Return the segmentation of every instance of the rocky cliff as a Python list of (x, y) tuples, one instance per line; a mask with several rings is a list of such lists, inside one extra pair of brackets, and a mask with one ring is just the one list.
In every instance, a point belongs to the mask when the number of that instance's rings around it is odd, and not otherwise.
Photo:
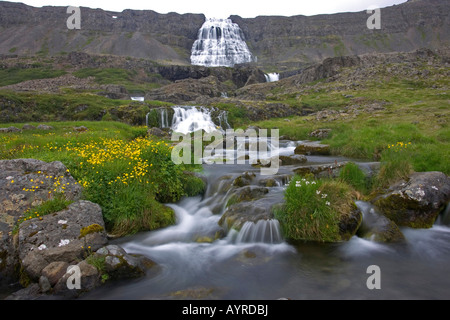
[[(366, 23), (370, 15), (365, 12), (332, 14), (328, 15), (282, 17), (278, 16), (262, 16), (251, 19), (246, 19), (236, 16), (229, 17), (240, 26), (251, 51), (258, 59), (258, 65), (268, 71), (284, 71), (298, 69), (308, 64), (318, 62), (330, 57), (380, 52), (405, 52), (424, 47), (437, 48), (450, 44), (450, 20), (448, 16), (450, 4), (447, 0), (417, 0), (398, 5), (381, 9), (381, 30), (368, 30)], [(66, 13), (66, 7), (50, 7), (36, 8), (17, 3), (0, 2), (0, 55), (10, 54), (25, 55), (37, 54), (45, 56), (61, 54), (65, 52), (80, 51), (93, 54), (107, 54), (143, 58), (166, 64), (190, 64), (190, 53), (199, 29), (205, 20), (205, 16), (201, 14), (161, 14), (151, 11), (126, 10), (118, 13), (97, 9), (81, 8), (81, 30), (67, 30), (66, 22), (70, 15)]]

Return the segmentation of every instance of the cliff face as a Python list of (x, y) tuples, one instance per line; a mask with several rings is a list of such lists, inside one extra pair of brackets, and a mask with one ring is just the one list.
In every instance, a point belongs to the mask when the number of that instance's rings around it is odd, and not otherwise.
[(450, 12), (450, 2), (445, 0), (417, 0), (398, 5), (381, 9), (381, 30), (368, 30), (367, 21), (370, 16), (366, 11), (355, 13), (344, 13), (328, 15), (281, 17), (259, 17), (252, 19), (244, 19), (238, 16), (231, 16), (232, 20), (239, 24), (245, 35), (250, 49), (258, 58), (258, 63), (267, 66), (272, 65), (279, 71), (298, 67), (305, 63), (321, 61), (326, 58), (345, 55), (358, 55), (368, 53), (409, 52), (423, 47), (432, 48), (439, 48), (450, 43), (450, 21), (448, 13)]
[[(253, 54), (258, 57), (258, 65), (267, 70), (282, 71), (298, 69), (307, 64), (321, 61), (328, 57), (379, 52), (388, 52), (411, 51), (422, 47), (437, 48), (450, 44), (450, 20), (448, 15), (450, 4), (449, 0), (415, 0), (396, 6), (381, 9), (381, 30), (369, 30), (365, 24), (370, 15), (365, 12), (310, 16), (277, 17), (271, 16), (246, 19), (236, 16), (229, 17), (239, 25), (245, 35), (247, 43)], [(199, 29), (205, 20), (205, 16), (197, 14), (161, 14), (151, 11), (124, 10), (121, 14), (97, 9), (81, 8), (81, 30), (67, 30), (66, 22), (70, 15), (66, 13), (66, 7), (51, 7), (35, 8), (21, 4), (0, 1), (0, 54), (31, 55), (29, 54), (56, 55), (64, 52), (79, 51), (94, 54), (108, 54), (144, 58), (168, 64), (190, 64), (190, 53)]]
[(11, 54), (26, 55), (30, 54), (55, 55), (65, 52), (78, 51), (95, 54), (109, 54), (149, 59), (174, 64), (188, 64), (192, 45), (197, 37), (198, 30), (205, 20), (204, 15), (171, 13), (163, 15), (152, 11), (142, 11), (126, 10), (121, 13), (111, 12), (98, 9), (81, 8), (81, 30), (68, 30), (66, 24), (70, 15), (66, 13), (67, 7), (51, 7), (35, 8), (18, 3), (0, 2), (0, 54)]

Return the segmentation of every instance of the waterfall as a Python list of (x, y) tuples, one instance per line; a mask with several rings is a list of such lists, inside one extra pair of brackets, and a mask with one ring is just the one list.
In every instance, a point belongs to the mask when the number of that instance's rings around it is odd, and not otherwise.
[(219, 111), (217, 118), (218, 124), (215, 123), (212, 118), (212, 112), (218, 110), (214, 109), (208, 109), (203, 107), (189, 106), (173, 106), (174, 114), (171, 127), (173, 131), (185, 134), (201, 130), (203, 130), (208, 133), (219, 130), (220, 131), (231, 128), (227, 118), (227, 111)]
[(239, 244), (240, 243), (266, 243), (273, 244), (282, 243), (284, 240), (281, 232), (281, 228), (278, 220), (273, 219), (271, 220), (260, 220), (255, 223), (250, 221), (245, 222), (238, 234), (231, 232), (229, 236), (229, 240)]
[(279, 76), (281, 76), (277, 73), (268, 73), (270, 74), (265, 74), (266, 82), (274, 82), (279, 81)]
[(166, 108), (161, 108), (160, 110), (159, 108), (160, 116), (160, 126), (162, 129), (167, 128), (171, 127), (170, 126), (169, 124), (168, 111)]
[(202, 130), (209, 133), (215, 131), (219, 129), (216, 124), (212, 120), (211, 115), (211, 111), (205, 108), (198, 109), (194, 106), (186, 107), (179, 106), (177, 107), (173, 107), (174, 113), (172, 124), (172, 129), (173, 131), (185, 134), (197, 131)]
[(242, 32), (238, 25), (229, 19), (217, 19), (211, 18), (206, 20), (198, 33), (198, 38), (194, 43), (192, 48), (191, 59), (191, 64), (212, 67), (216, 67), (221, 66), (232, 67), (236, 64), (248, 63), (254, 61), (253, 56), (246, 43)]

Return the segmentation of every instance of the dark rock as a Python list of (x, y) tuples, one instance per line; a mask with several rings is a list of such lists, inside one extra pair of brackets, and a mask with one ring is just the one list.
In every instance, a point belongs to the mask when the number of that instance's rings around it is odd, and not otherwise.
[(98, 257), (103, 256), (105, 260), (105, 271), (112, 279), (135, 278), (144, 275), (148, 269), (156, 265), (154, 262), (144, 256), (127, 254), (127, 252), (121, 247), (117, 245), (109, 245), (98, 250), (93, 256)]
[(148, 135), (150, 136), (154, 136), (160, 138), (162, 138), (169, 137), (169, 133), (159, 128), (155, 127), (152, 128), (148, 130)]
[(340, 216), (339, 225), (339, 232), (342, 239), (342, 240), (347, 241), (351, 239), (357, 232), (361, 225), (363, 217), (362, 212), (358, 209), (356, 209), (349, 213), (350, 214), (342, 215)]
[(389, 188), (385, 194), (374, 200), (374, 203), (383, 214), (400, 226), (405, 226), (415, 228), (431, 228), (434, 224), (439, 214), (443, 211), (450, 201), (450, 178), (442, 172), (426, 172), (424, 173), (414, 173), (410, 176), (408, 181), (402, 181)]
[(303, 142), (297, 146), (295, 150), (295, 154), (310, 155), (329, 155), (330, 153), (330, 149), (329, 145), (327, 145), (321, 144), (317, 142)]
[(302, 155), (294, 155), (290, 156), (279, 156), (280, 162), (281, 160), (281, 165), (293, 165), (302, 164), (306, 162), (307, 162), (307, 160), (306, 156)]
[(373, 206), (368, 203), (358, 202), (359, 207), (363, 213), (363, 217), (361, 226), (357, 232), (358, 236), (374, 241), (379, 242), (400, 242), (405, 239), (403, 234), (397, 225), (391, 220), (387, 218), (378, 212)]
[(35, 300), (39, 299), (42, 295), (40, 285), (36, 283), (32, 284), (26, 288), (19, 290), (20, 291), (15, 292), (6, 298), (5, 300)]
[(75, 265), (79, 268), (81, 274), (80, 285), (80, 289), (70, 289), (68, 285), (68, 281), (72, 274), (71, 272), (67, 272), (62, 278), (61, 277), (53, 289), (55, 295), (67, 298), (76, 298), (83, 294), (92, 290), (98, 287), (102, 284), (100, 274), (96, 267), (92, 266), (84, 260)]

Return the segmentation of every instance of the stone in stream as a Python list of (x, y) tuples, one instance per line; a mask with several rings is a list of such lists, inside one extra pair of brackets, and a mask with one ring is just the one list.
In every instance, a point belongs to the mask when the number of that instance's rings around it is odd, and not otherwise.
[(303, 142), (299, 144), (296, 148), (294, 152), (295, 154), (306, 155), (330, 155), (330, 146), (328, 145), (322, 144), (318, 142), (312, 142), (306, 141), (308, 142)]
[(390, 187), (385, 194), (377, 198), (373, 201), (380, 212), (400, 226), (416, 228), (430, 228), (434, 225), (439, 214), (444, 211), (450, 200), (450, 178), (442, 172), (426, 172), (422, 173), (412, 173), (407, 181), (402, 181)]

